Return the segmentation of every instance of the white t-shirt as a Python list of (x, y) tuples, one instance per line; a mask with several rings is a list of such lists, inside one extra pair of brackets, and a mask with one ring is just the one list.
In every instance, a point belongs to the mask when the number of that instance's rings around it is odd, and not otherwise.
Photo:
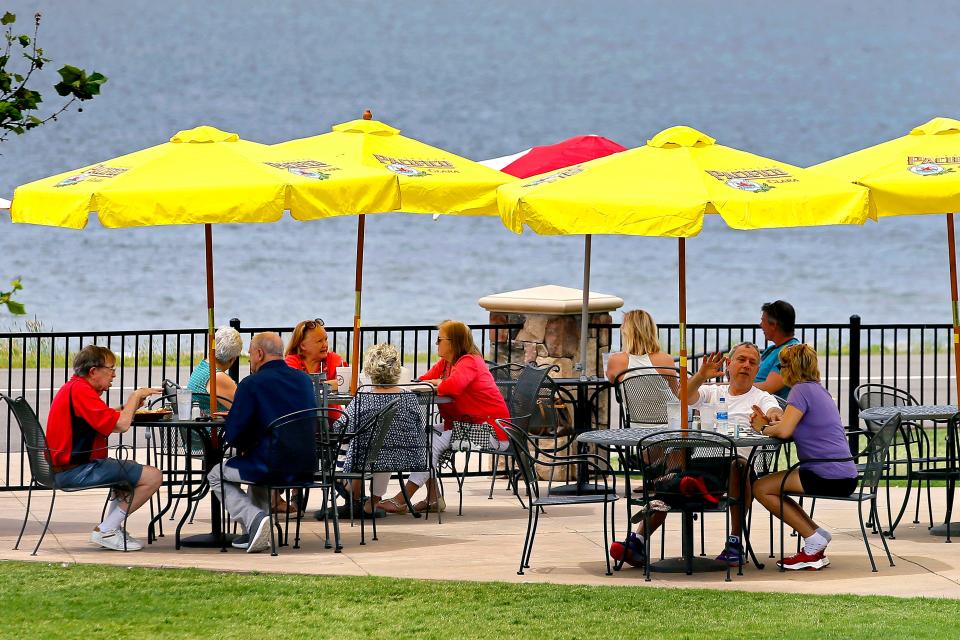
[(753, 405), (759, 406), (765, 415), (771, 408), (779, 408), (779, 404), (772, 394), (752, 386), (747, 393), (736, 396), (729, 395), (729, 385), (703, 385), (698, 389), (699, 397), (697, 401), (690, 406), (697, 409), (704, 404), (715, 404), (719, 402), (719, 398), (723, 396), (726, 402), (728, 411), (728, 419), (731, 423), (736, 421), (742, 424), (749, 424)]

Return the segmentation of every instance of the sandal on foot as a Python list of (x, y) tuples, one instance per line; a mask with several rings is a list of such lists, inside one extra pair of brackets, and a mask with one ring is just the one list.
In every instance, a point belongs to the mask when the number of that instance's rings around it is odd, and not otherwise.
[(389, 498), (381, 500), (378, 504), (378, 507), (382, 508), (386, 513), (397, 514), (407, 514), (409, 510), (407, 504), (402, 501), (398, 501), (394, 498)]
[(418, 513), (437, 513), (444, 512), (446, 507), (445, 501), (442, 496), (438, 496), (436, 501), (428, 504), (427, 500), (423, 500), (414, 505), (414, 510)]

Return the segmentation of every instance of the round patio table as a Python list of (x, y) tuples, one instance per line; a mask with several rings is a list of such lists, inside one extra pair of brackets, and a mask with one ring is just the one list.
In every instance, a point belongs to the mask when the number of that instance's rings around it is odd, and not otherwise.
[[(930, 421), (948, 421), (946, 446), (948, 451), (954, 451), (957, 426), (956, 417), (960, 408), (956, 405), (904, 405), (900, 406), (884, 406), (868, 408), (858, 414), (862, 420), (874, 422), (884, 422), (899, 412), (904, 421), (920, 422), (925, 420)], [(935, 526), (930, 529), (930, 534), (934, 536), (947, 537), (949, 542), (952, 534), (960, 533), (960, 522), (949, 522), (951, 508), (949, 507), (943, 524)], [(948, 505), (952, 505), (951, 497), (960, 473), (960, 469), (947, 470), (944, 473), (954, 472), (947, 479)]]
[[(693, 546), (693, 511), (682, 510), (682, 556), (677, 558), (666, 558), (650, 565), (650, 571), (673, 573), (683, 572), (689, 574), (695, 571), (720, 571), (728, 569), (726, 563), (714, 559), (695, 556)], [(580, 434), (577, 438), (578, 443), (598, 445), (607, 448), (628, 448), (637, 447), (641, 440), (660, 433), (678, 431), (664, 424), (641, 427), (592, 431)], [(783, 443), (780, 440), (749, 430), (738, 437), (728, 436), (737, 447), (751, 448), (751, 457), (758, 447)], [(631, 516), (629, 495), (631, 495), (629, 456), (621, 456), (621, 461), (624, 466), (626, 491), (628, 497), (627, 506), (628, 536)], [(688, 430), (690, 435), (695, 436), (702, 432), (697, 430)], [(704, 433), (716, 433), (708, 430)]]

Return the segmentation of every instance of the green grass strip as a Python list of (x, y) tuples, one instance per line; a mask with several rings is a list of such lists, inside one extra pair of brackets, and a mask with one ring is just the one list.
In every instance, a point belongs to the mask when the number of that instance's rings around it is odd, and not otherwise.
[(0, 636), (14, 638), (167, 638), (196, 637), (235, 638), (280, 638), (295, 637), (351, 639), (402, 638), (617, 638), (831, 638), (872, 637), (917, 639), (955, 637), (960, 601), (880, 597), (771, 594), (692, 589), (423, 581), (372, 577), (335, 577), (212, 572), (193, 569), (153, 569), (32, 563), (0, 561)]

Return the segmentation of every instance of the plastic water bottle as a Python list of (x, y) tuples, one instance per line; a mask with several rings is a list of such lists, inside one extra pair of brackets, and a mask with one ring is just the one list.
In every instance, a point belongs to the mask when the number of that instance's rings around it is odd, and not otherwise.
[(727, 404), (724, 397), (720, 396), (719, 401), (716, 406), (715, 431), (719, 433), (727, 433), (729, 425)]

